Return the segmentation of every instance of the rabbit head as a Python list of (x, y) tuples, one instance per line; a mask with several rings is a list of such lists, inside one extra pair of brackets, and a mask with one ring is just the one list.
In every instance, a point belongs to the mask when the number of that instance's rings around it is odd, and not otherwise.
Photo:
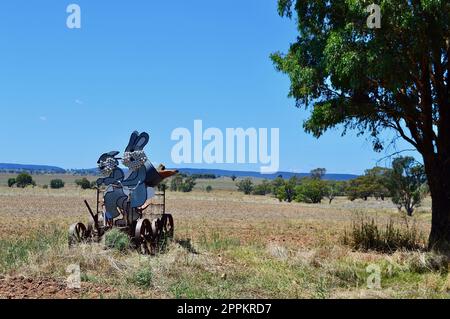
[(124, 153), (123, 164), (127, 167), (132, 170), (136, 170), (140, 168), (147, 160), (147, 156), (143, 150), (149, 141), (149, 137), (148, 133), (144, 132), (139, 134), (136, 130), (131, 134), (129, 142), (126, 148)]
[(110, 151), (112, 152), (105, 153), (100, 156), (97, 162), (99, 168), (102, 174), (106, 176), (109, 176), (114, 169), (119, 166), (119, 159), (115, 157), (120, 153), (117, 151)]

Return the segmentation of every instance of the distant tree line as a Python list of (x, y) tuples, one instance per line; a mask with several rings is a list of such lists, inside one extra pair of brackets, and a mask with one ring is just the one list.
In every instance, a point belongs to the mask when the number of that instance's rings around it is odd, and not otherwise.
[(214, 174), (207, 174), (209, 173), (197, 174), (197, 173), (195, 174), (189, 175), (193, 177), (191, 178), (198, 179), (215, 179), (218, 177)]
[(241, 179), (236, 183), (237, 189), (245, 194), (262, 195), (272, 195), (280, 201), (293, 202), (320, 203), (326, 198), (330, 204), (336, 196), (345, 196), (352, 201), (359, 199), (366, 200), (370, 197), (380, 200), (384, 200), (389, 197), (399, 210), (405, 209), (408, 215), (412, 215), (415, 208), (420, 206), (422, 200), (429, 192), (423, 166), (411, 157), (399, 157), (393, 160), (391, 168), (376, 167), (366, 170), (364, 175), (348, 181), (337, 181), (323, 180), (326, 170), (322, 168), (315, 169), (310, 172), (310, 176), (301, 178), (295, 176), (285, 180), (280, 176), (271, 181), (265, 180), (258, 184), (254, 183), (252, 179), (248, 178)]

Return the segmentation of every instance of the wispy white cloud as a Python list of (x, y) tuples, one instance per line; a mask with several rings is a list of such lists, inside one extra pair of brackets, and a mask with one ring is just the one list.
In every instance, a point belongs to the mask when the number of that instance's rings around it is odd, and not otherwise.
[(83, 105), (84, 104), (83, 101), (79, 100), (81, 99), (77, 99), (76, 98), (75, 103), (79, 105)]
[(41, 116), (38, 118), (42, 121), (47, 121), (47, 117), (45, 116)]

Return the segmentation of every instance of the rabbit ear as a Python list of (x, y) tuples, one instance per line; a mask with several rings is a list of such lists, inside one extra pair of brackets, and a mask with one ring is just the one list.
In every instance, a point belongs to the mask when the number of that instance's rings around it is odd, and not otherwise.
[(135, 150), (143, 150), (143, 149), (147, 144), (149, 141), (149, 137), (148, 133), (144, 132), (140, 134), (138, 138), (135, 142), (135, 147), (134, 145)]
[(131, 134), (130, 139), (128, 145), (125, 150), (125, 152), (130, 152), (134, 151), (134, 146), (137, 139), (139, 135), (140, 134), (136, 131), (135, 131)]

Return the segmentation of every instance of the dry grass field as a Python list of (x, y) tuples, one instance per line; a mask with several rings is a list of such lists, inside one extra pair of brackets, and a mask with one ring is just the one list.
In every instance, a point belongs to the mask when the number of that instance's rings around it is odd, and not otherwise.
[[(282, 203), (268, 196), (247, 196), (235, 191), (230, 187), (215, 187), (209, 194), (200, 187), (190, 193), (167, 192), (167, 210), (175, 217), (175, 239), (165, 253), (150, 257), (130, 250), (123, 252), (106, 248), (101, 244), (81, 245), (70, 250), (67, 246), (67, 229), (70, 224), (77, 221), (87, 222), (89, 216), (83, 203), (85, 198), (94, 206), (96, 193), (91, 190), (80, 190), (69, 183), (65, 188), (58, 190), (44, 189), (40, 187), (21, 189), (0, 186), (0, 298), (267, 298), (450, 298), (450, 278), (446, 271), (447, 261), (437, 256), (421, 251), (401, 251), (386, 253), (354, 251), (342, 242), (343, 235), (351, 226), (357, 213), (376, 217), (380, 224), (392, 217), (399, 223), (404, 223), (405, 219), (388, 200), (349, 201), (338, 197), (331, 205), (326, 202), (318, 205), (295, 203)], [(427, 234), (430, 224), (430, 204), (428, 199), (412, 219), (406, 220), (410, 226), (413, 222), (423, 234)], [(66, 284), (66, 268), (73, 263), (81, 268), (81, 289), (69, 289)], [(370, 275), (367, 271), (368, 265), (380, 270), (381, 286), (369, 289), (367, 282)]]

